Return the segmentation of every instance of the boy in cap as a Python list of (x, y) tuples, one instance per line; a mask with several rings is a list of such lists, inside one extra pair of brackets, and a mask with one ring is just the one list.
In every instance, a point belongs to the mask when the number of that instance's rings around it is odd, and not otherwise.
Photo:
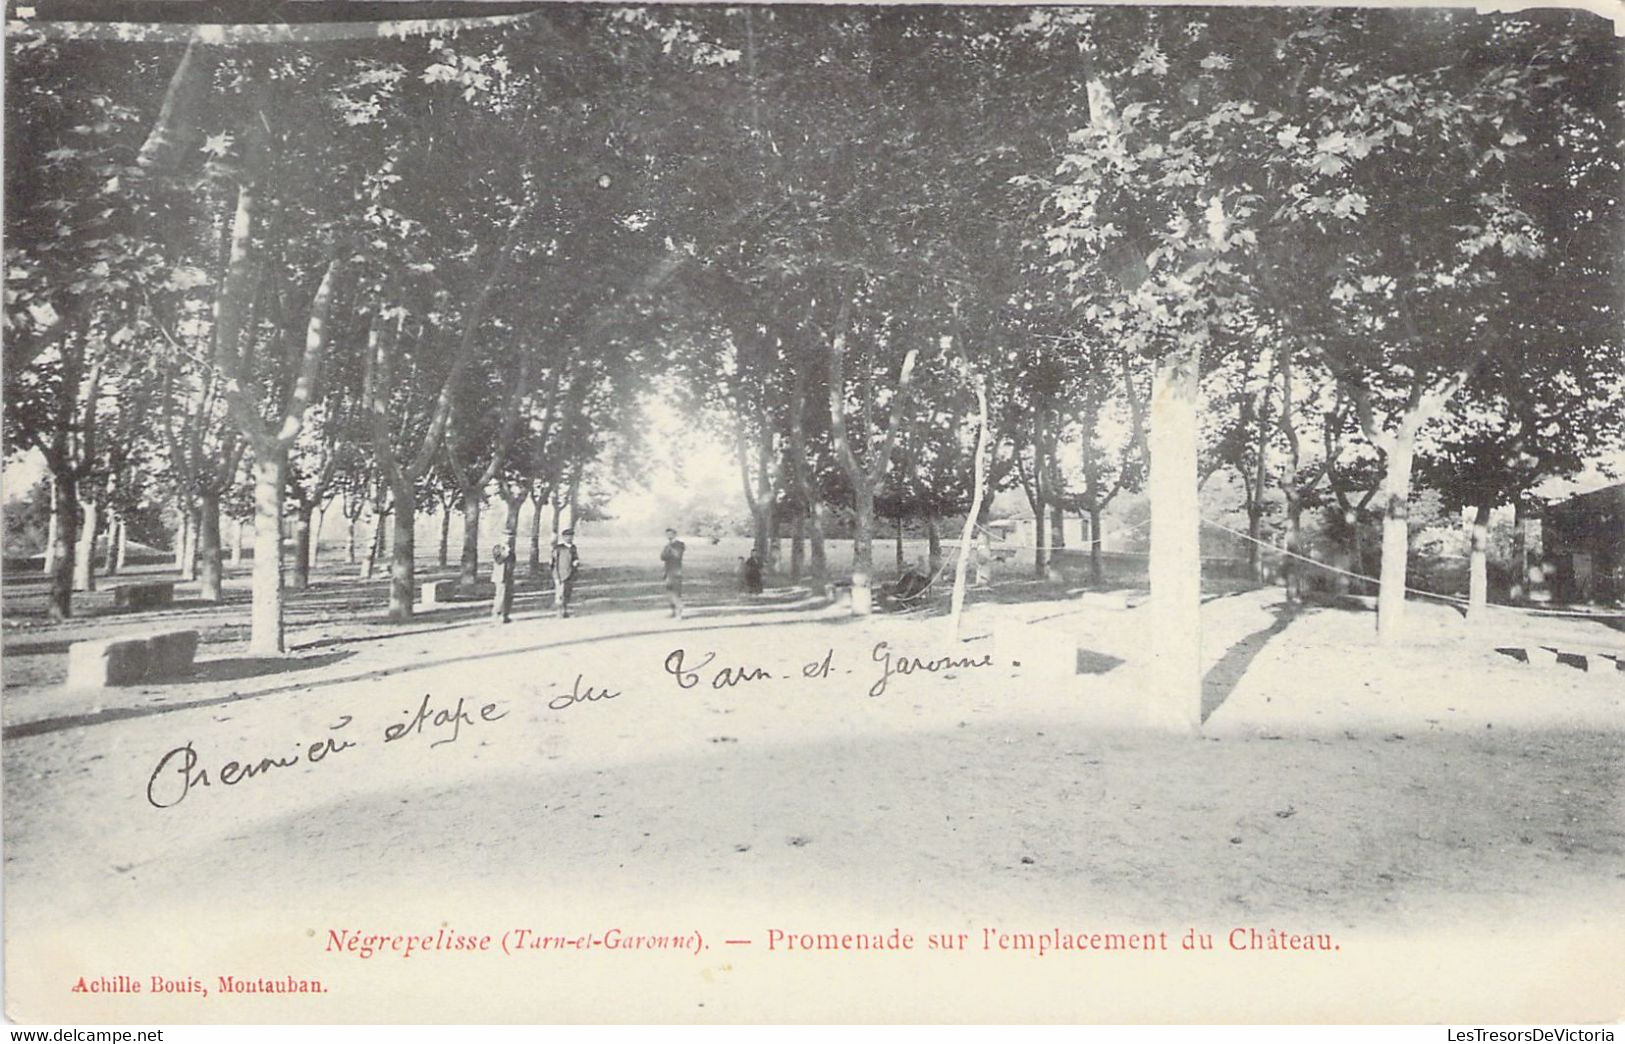
[(552, 555), (552, 569), (555, 587), (556, 603), (560, 617), (569, 617), (574, 584), (579, 568), (579, 554), (573, 542), (574, 529), (564, 529), (561, 534), (561, 540), (554, 545)]

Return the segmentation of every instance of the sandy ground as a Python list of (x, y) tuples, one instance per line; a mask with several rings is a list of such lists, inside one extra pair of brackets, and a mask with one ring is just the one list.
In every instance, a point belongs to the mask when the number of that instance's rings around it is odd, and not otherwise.
[[(1565, 652), (1625, 652), (1625, 634), (1603, 622), (1507, 615), (1473, 631), (1450, 609), (1412, 603), (1413, 643), (1379, 650), (1368, 612), (1285, 606), (1274, 589), (1215, 597), (1203, 609), (1205, 727), (1197, 737), (1142, 727), (1143, 614), (1108, 596), (977, 602), (956, 647), (935, 613), (856, 619), (785, 589), (752, 601), (734, 595), (722, 555), (715, 574), (695, 576), (693, 616), (671, 622), (646, 571), (599, 564), (582, 585), (582, 616), (558, 621), (534, 591), (507, 628), (460, 604), (391, 628), (354, 581), (324, 577), (295, 614), (294, 654), (285, 662), (246, 660), (227, 607), (174, 609), (169, 616), (218, 621), (193, 682), (74, 694), (52, 683), (63, 635), (152, 624), (124, 616), (7, 632), (4, 764), (7, 1011), (15, 1018), (123, 1021), (969, 1019), (1116, 1021), (1600, 1021), (1625, 1015), (1625, 800), (1625, 671), (1527, 664), (1498, 649), (1545, 642)], [(360, 955), (334, 943), (334, 932), (435, 934), (491, 935), (493, 951)], [(915, 936), (907, 952), (786, 952), (785, 936), (896, 931)], [(1010, 949), (1042, 935), (1166, 934), (1168, 952)], [(220, 996), (219, 976), (321, 979), (325, 994)], [(1235, 929), (1328, 938), (1329, 952), (1234, 950)], [(605, 945), (609, 931), (695, 941), (693, 951), (629, 952)], [(518, 930), (587, 940), (586, 947), (500, 953)], [(78, 977), (126, 975), (149, 987), (143, 994), (72, 993)], [(151, 993), (151, 978), (196, 979), (209, 993)], [(267, 758), (291, 761), (227, 786), (230, 767)], [(898, 663), (947, 656), (969, 663), (900, 674)], [(1212, 936), (1214, 950), (1181, 950), (1187, 930)]]

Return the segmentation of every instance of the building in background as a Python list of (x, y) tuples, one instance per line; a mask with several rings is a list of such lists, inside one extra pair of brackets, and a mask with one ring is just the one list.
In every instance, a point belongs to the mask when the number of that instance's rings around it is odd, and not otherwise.
[(1543, 512), (1542, 536), (1549, 584), (1558, 601), (1612, 604), (1625, 601), (1625, 483), (1619, 483), (1550, 505)]

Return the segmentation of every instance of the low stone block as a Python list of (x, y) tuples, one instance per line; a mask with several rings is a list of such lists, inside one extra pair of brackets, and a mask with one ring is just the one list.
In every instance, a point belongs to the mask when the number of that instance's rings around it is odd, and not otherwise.
[(66, 686), (73, 689), (94, 688), (134, 684), (144, 676), (148, 657), (147, 644), (144, 639), (104, 639), (71, 643), (69, 647)]
[(190, 672), (193, 665), (199, 636), (193, 629), (141, 636), (113, 638), (72, 643), (69, 647), (66, 687), (76, 689), (131, 685), (149, 681), (183, 677)]
[(199, 633), (192, 630), (182, 630), (155, 635), (148, 639), (149, 651), (148, 677), (169, 678), (183, 676), (189, 672), (193, 666), (199, 641)]
[(424, 583), (420, 590), (420, 605), (425, 608), (430, 608), (452, 602), (457, 594), (458, 586), (456, 580), (441, 580)]
[(171, 581), (154, 582), (123, 585), (114, 590), (114, 605), (120, 608), (141, 609), (167, 607), (173, 603), (175, 583)]

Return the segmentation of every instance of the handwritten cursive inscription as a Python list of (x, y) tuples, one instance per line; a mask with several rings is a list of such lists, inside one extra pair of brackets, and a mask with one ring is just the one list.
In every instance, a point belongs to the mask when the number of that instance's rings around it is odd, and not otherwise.
[(888, 641), (879, 641), (873, 649), (872, 659), (882, 665), (882, 674), (869, 690), (869, 697), (878, 697), (884, 694), (891, 678), (895, 675), (907, 675), (919, 672), (934, 673), (949, 670), (982, 668), (992, 666), (994, 661), (990, 654), (979, 658), (943, 656), (929, 660), (895, 654), (890, 650)]
[(606, 688), (598, 689), (590, 685), (583, 688), (583, 675), (578, 674), (570, 693), (558, 695), (548, 702), (548, 708), (555, 710), (562, 710), (577, 704), (614, 699), (623, 694), (619, 691), (612, 691)]
[[(354, 718), (342, 714), (338, 723), (328, 727), (331, 734), (315, 741), (296, 744), (293, 754), (269, 754), (256, 759), (227, 761), (216, 769), (207, 768), (191, 740), (166, 752), (158, 761), (149, 778), (146, 790), (147, 801), (155, 808), (165, 809), (177, 806), (195, 789), (219, 785), (234, 787), (277, 770), (324, 763), (330, 757), (361, 745), (361, 738), (350, 739), (345, 732)], [(410, 716), (410, 720), (392, 724), (383, 729), (383, 743), (389, 744), (416, 736), (432, 736), (430, 748), (457, 741), (464, 727), (498, 721), (508, 715), (494, 702), (482, 705), (475, 716), (465, 699), (459, 698), (454, 707), (434, 708), (432, 695), (426, 694), (415, 710), (403, 709), (400, 714)]]
[[(217, 783), (232, 787), (279, 768), (290, 768), (301, 763), (318, 764), (329, 756), (356, 747), (356, 741), (328, 736), (318, 741), (300, 745), (295, 754), (281, 757), (269, 756), (246, 762), (228, 761), (219, 768), (212, 779), (208, 770), (199, 767), (199, 758), (191, 741), (170, 750), (161, 758), (150, 777), (146, 790), (147, 801), (156, 808), (168, 808), (180, 804), (194, 787), (208, 787)], [(346, 714), (338, 724), (329, 728), (336, 732), (343, 729), (353, 720)]]

